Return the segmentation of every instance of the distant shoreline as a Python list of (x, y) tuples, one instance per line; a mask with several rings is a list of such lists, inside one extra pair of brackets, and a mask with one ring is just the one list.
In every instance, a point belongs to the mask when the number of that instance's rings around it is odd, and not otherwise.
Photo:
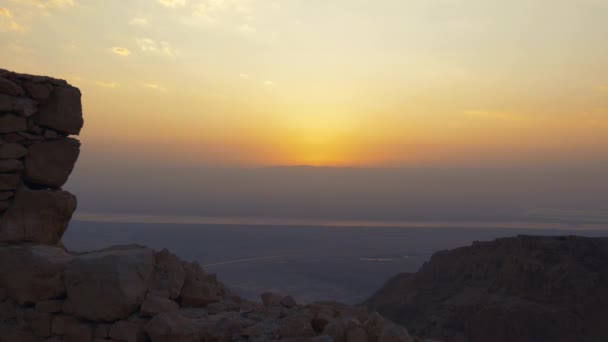
[(541, 220), (537, 221), (392, 221), (370, 220), (348, 220), (314, 219), (270, 218), (224, 217), (181, 216), (145, 215), (76, 212), (72, 220), (86, 222), (118, 223), (167, 224), (178, 224), (189, 225), (206, 224), (229, 225), (274, 226), (307, 226), (337, 228), (435, 228), (477, 228), (500, 229), (537, 229), (579, 231), (608, 231), (608, 222), (591, 223), (587, 222), (572, 222)]

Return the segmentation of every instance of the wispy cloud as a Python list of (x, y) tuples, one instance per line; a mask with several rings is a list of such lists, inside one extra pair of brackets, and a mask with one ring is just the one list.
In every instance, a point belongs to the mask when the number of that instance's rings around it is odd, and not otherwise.
[(147, 18), (146, 18), (137, 17), (133, 18), (129, 21), (129, 25), (133, 26), (137, 26), (142, 27), (147, 26), (149, 23)]
[(522, 121), (526, 118), (522, 115), (514, 113), (497, 111), (487, 110), (468, 110), (463, 112), (464, 114), (471, 117), (492, 119), (504, 121)]
[(186, 0), (157, 0), (157, 2), (166, 7), (172, 8), (185, 7), (186, 5)]
[(15, 3), (35, 6), (44, 9), (60, 8), (71, 7), (76, 4), (76, 0), (10, 0)]
[(162, 92), (166, 92), (167, 91), (166, 87), (156, 83), (145, 83), (144, 82), (143, 87), (154, 90)]
[(119, 83), (111, 82), (97, 81), (95, 84), (101, 87), (105, 88), (109, 88), (114, 89), (112, 88), (117, 88), (121, 85), (117, 84)]
[(121, 56), (129, 56), (131, 53), (129, 49), (122, 47), (112, 47), (111, 50), (114, 54)]
[(4, 32), (11, 31), (16, 32), (26, 30), (23, 26), (16, 22), (11, 11), (8, 8), (0, 7), (0, 32)]
[(276, 85), (276, 83), (270, 80), (266, 80), (264, 83), (265, 86), (271, 87)]
[(168, 42), (162, 41), (158, 42), (152, 39), (148, 38), (136, 38), (136, 42), (138, 46), (143, 52), (147, 53), (151, 53), (162, 54), (170, 57), (174, 56), (177, 52), (172, 48)]
[(243, 79), (249, 79), (249, 75), (244, 73), (240, 73), (242, 74), (239, 74), (239, 77)]

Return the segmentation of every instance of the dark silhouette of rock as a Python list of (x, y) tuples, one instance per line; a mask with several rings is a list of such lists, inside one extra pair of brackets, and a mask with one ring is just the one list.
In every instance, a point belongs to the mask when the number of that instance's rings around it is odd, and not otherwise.
[(603, 238), (518, 236), (520, 237), (498, 239), (491, 242), (476, 242), (471, 246), (436, 253), (417, 273), (397, 275), (365, 303), (367, 307), (401, 323), (406, 323), (415, 335), (441, 339), (447, 341), (522, 341), (608, 341), (608, 284), (608, 239)]

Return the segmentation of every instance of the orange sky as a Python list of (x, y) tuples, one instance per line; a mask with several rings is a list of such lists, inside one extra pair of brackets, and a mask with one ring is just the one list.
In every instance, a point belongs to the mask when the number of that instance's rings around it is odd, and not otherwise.
[(0, 2), (0, 42), (7, 53), (0, 54), (0, 67), (17, 71), (58, 76), (82, 88), (86, 124), (82, 136), (87, 159), (102, 162), (126, 160), (175, 165), (250, 166), (283, 165), (371, 166), (496, 166), (545, 163), (574, 163), (607, 159), (608, 123), (608, 2), (597, 0), (494, 1), (490, 0), (334, 0), (149, 0), (145, 1), (5, 0)]

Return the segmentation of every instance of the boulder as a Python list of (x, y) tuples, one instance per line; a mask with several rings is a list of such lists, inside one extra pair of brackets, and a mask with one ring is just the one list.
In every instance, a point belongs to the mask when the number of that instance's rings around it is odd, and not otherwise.
[(195, 320), (185, 316), (177, 312), (158, 314), (144, 327), (145, 331), (152, 342), (171, 342), (175, 341), (186, 342), (198, 342), (201, 340), (199, 330)]
[(37, 102), (27, 98), (10, 96), (5, 94), (0, 94), (0, 112), (10, 112), (17, 113), (22, 116), (28, 117), (34, 114), (38, 110)]
[(27, 149), (23, 145), (15, 143), (0, 143), (0, 159), (17, 159), (22, 157), (27, 154)]
[(122, 320), (116, 322), (112, 324), (109, 330), (109, 337), (114, 340), (118, 341), (131, 342), (137, 342), (143, 340), (143, 331), (140, 322), (128, 320)]
[(5, 114), (0, 116), (0, 133), (7, 133), (23, 131), (27, 130), (27, 122), (25, 118), (12, 114)]
[(345, 328), (344, 324), (341, 319), (334, 319), (334, 320), (325, 325), (325, 327), (322, 332), (323, 335), (330, 336), (334, 342), (345, 342), (346, 340)]
[(58, 243), (67, 227), (72, 215), (76, 208), (76, 197), (69, 193), (64, 191), (36, 190), (31, 190), (23, 185), (17, 192), (12, 205), (0, 219), (0, 242), (9, 242), (28, 241), (45, 244), (54, 244)]
[(35, 119), (40, 125), (68, 134), (79, 134), (83, 124), (81, 100), (81, 93), (77, 88), (69, 87), (55, 87), (47, 103), (43, 104), (36, 115)]
[(65, 278), (67, 293), (66, 311), (85, 319), (93, 321), (113, 321), (126, 318), (137, 310), (142, 303), (148, 288), (148, 283), (154, 267), (154, 256), (153, 251), (147, 248), (136, 246), (123, 246), (80, 255), (75, 258), (67, 267), (65, 273)]
[(24, 168), (23, 162), (19, 160), (15, 159), (0, 159), (0, 172), (17, 172), (23, 170)]
[(279, 293), (275, 292), (266, 292), (261, 295), (262, 302), (266, 307), (277, 306), (281, 305), (281, 300), (283, 299), (283, 295)]
[(14, 197), (14, 192), (10, 191), (0, 191), (0, 200), (7, 200), (13, 197)]
[(25, 168), (24, 179), (29, 182), (34, 184), (58, 188), (64, 185), (73, 169), (79, 155), (80, 149), (80, 141), (70, 138), (64, 138), (64, 139), (35, 143), (30, 146), (25, 161)]
[(40, 103), (44, 103), (50, 96), (53, 89), (52, 85), (45, 83), (40, 83), (28, 81), (23, 82), (23, 86), (31, 98), (40, 102)]
[(22, 305), (35, 303), (63, 296), (65, 292), (64, 279), (64, 270), (67, 264), (72, 260), (72, 256), (66, 253), (62, 248), (42, 245), (23, 245), (19, 246), (12, 246), (0, 247), (0, 287), (6, 289), (8, 296)]
[(162, 297), (158, 297), (153, 295), (148, 294), (141, 307), (140, 311), (140, 315), (146, 317), (152, 317), (160, 313), (177, 311), (179, 309), (179, 305), (174, 301), (170, 299)]
[(4, 191), (17, 189), (18, 186), (21, 180), (21, 178), (19, 174), (0, 174), (0, 190)]
[(93, 327), (91, 324), (81, 321), (74, 317), (63, 315), (58, 315), (53, 317), (52, 326), (52, 334), (55, 335), (64, 336), (63, 341), (68, 342), (92, 342)]
[(225, 292), (223, 286), (219, 284), (213, 275), (206, 275), (200, 266), (196, 261), (192, 263), (184, 263), (184, 268), (186, 273), (186, 277), (181, 291), (180, 298), (181, 305), (187, 307), (203, 307), (211, 303), (218, 302), (222, 300)]
[(156, 297), (161, 297), (171, 299), (175, 299), (179, 297), (186, 277), (186, 273), (181, 261), (172, 253), (165, 249), (155, 254), (156, 265), (152, 275), (149, 292)]
[(20, 96), (24, 95), (24, 91), (22, 87), (18, 84), (12, 81), (5, 78), (0, 78), (0, 93), (13, 96)]

